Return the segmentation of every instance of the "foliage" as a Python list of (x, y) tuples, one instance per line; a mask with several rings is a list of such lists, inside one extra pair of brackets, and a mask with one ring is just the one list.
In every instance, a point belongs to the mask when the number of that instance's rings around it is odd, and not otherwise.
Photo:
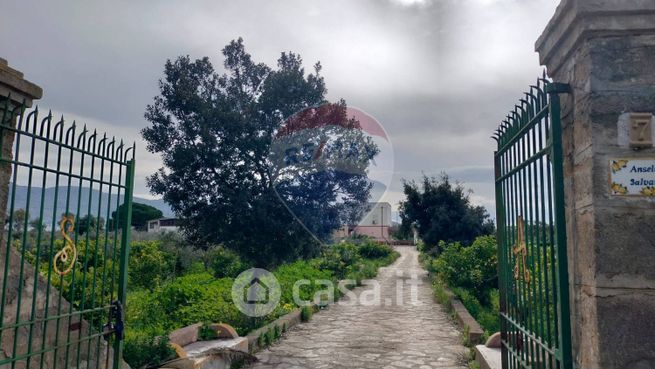
[(487, 304), (489, 298), (488, 294), (490, 290), (498, 287), (498, 280), (497, 269), (498, 265), (496, 240), (494, 236), (483, 236), (477, 238), (471, 246), (465, 247), (457, 242), (448, 244), (441, 242), (439, 247), (443, 250), (439, 257), (433, 261), (433, 267), (439, 276), (451, 287), (459, 287), (471, 290), (475, 297), (479, 300)]
[[(76, 265), (68, 275), (61, 276), (53, 271), (51, 262), (56, 252), (64, 247), (63, 239), (52, 240), (52, 248), (42, 249), (38, 258), (34, 254), (34, 263), (38, 265), (39, 270), (44, 277), (50, 276), (52, 286), (60, 290), (65, 298), (72, 303), (75, 309), (82, 310), (87, 309), (91, 306), (101, 306), (109, 303), (115, 297), (118, 285), (118, 263), (113, 260), (113, 252), (120, 252), (120, 241), (114, 247), (114, 241), (110, 239), (99, 238), (90, 240), (80, 239), (75, 242), (77, 253)], [(95, 324), (106, 321), (106, 312), (96, 312), (84, 314), (84, 318)]]
[(8, 213), (5, 218), (6, 222), (4, 226), (7, 232), (11, 231), (12, 244), (19, 246), (19, 250), (24, 246), (26, 250), (32, 250), (36, 248), (38, 243), (45, 244), (49, 243), (50, 233), (46, 231), (46, 226), (38, 218), (28, 219), (28, 214), (24, 209), (20, 208), (13, 211), (11, 215), (11, 229), (9, 229), (9, 224), (10, 216)]
[(451, 298), (447, 290), (447, 286), (454, 293), (480, 325), (484, 328), (487, 333), (493, 333), (500, 329), (498, 284), (497, 279), (497, 244), (494, 236), (482, 236), (475, 239), (471, 246), (463, 246), (458, 242), (447, 244), (441, 241), (440, 248), (444, 251), (435, 259), (424, 253), (422, 256), (431, 274), (435, 276), (433, 280), (433, 288), (437, 301), (442, 304), (446, 304)]
[[(145, 231), (149, 220), (157, 219), (163, 217), (163, 212), (155, 207), (146, 204), (135, 202), (132, 203), (132, 217), (131, 224), (136, 230)], [(125, 204), (121, 204), (116, 211), (112, 211), (112, 218), (110, 222), (112, 226), (116, 224), (122, 229), (123, 223), (123, 219), (125, 219)]]
[(360, 262), (361, 258), (358, 247), (354, 244), (349, 242), (342, 242), (325, 248), (318, 263), (319, 268), (323, 270), (328, 270), (332, 272), (337, 279), (342, 279), (352, 270), (352, 266)]
[(174, 350), (169, 346), (169, 341), (167, 336), (163, 335), (163, 332), (152, 330), (143, 330), (127, 329), (125, 335), (123, 354), (125, 361), (129, 363), (132, 368), (141, 368), (158, 364), (174, 358), (175, 354)]
[(281, 288), (281, 304), (295, 304), (293, 297), (293, 288), (295, 283), (300, 280), (309, 280), (308, 284), (301, 285), (299, 289), (299, 298), (303, 301), (314, 301), (315, 293), (322, 290), (326, 287), (316, 282), (323, 280), (334, 281), (333, 274), (331, 271), (322, 269), (317, 267), (315, 262), (300, 260), (292, 263), (282, 265), (273, 272)]
[[(282, 130), (286, 119), (303, 108), (307, 115), (299, 118), (331, 122), (330, 126), (359, 127), (359, 122), (347, 120), (345, 101), (327, 105), (328, 109), (312, 108), (325, 102), (326, 87), (317, 62), (314, 72), (306, 75), (300, 56), (292, 53), (281, 53), (276, 69), (254, 62), (240, 39), (230, 43), (223, 49), (225, 74), (219, 75), (207, 57), (196, 60), (183, 56), (166, 62), (164, 76), (160, 81), (160, 94), (147, 109), (145, 117), (152, 124), (142, 131), (149, 152), (161, 154), (165, 166), (147, 179), (152, 193), (161, 194), (181, 218), (185, 233), (193, 243), (204, 247), (219, 244), (237, 252), (256, 267), (270, 267), (302, 257), (315, 257), (320, 250), (320, 245), (307, 230), (323, 239), (344, 222), (344, 217), (367, 202), (371, 185), (365, 177), (336, 172), (328, 165), (327, 169), (301, 171), (291, 165), (283, 171), (279, 168), (271, 168), (271, 138)], [(357, 129), (347, 134), (336, 132), (325, 150), (337, 150), (330, 145), (344, 142), (366, 148), (365, 170), (378, 148)], [(291, 214), (281, 199), (304, 221), (304, 226)], [(312, 137), (309, 145), (317, 149), (320, 137)]]
[(198, 336), (199, 340), (204, 341), (214, 340), (218, 338), (218, 333), (213, 329), (211, 327), (208, 323), (203, 323), (200, 327), (198, 331)]
[(364, 258), (374, 259), (377, 258), (382, 258), (387, 257), (393, 253), (393, 249), (387, 245), (377, 243), (373, 241), (369, 241), (364, 243), (359, 246), (359, 255)]
[(132, 287), (140, 287), (149, 289), (153, 289), (159, 286), (163, 281), (174, 277), (175, 273), (174, 268), (176, 260), (175, 255), (164, 251), (160, 242), (156, 241), (142, 241), (131, 243), (130, 259), (128, 268), (129, 284)]
[(191, 245), (184, 241), (183, 237), (177, 232), (164, 232), (157, 234), (158, 240), (161, 244), (161, 248), (164, 252), (175, 255), (175, 259), (174, 272), (177, 277), (185, 273), (199, 270), (198, 266), (206, 259), (206, 252)]
[(492, 333), (500, 331), (499, 301), (499, 290), (491, 290), (490, 293), (490, 306), (483, 306), (483, 309), (476, 318), (480, 325), (488, 332)]
[[(370, 246), (365, 239), (359, 240), (359, 244), (350, 243), (337, 245), (333, 248), (328, 248), (321, 258), (312, 260), (301, 260), (281, 265), (272, 271), (280, 284), (282, 291), (280, 304), (270, 315), (262, 318), (251, 318), (241, 313), (232, 301), (231, 291), (233, 278), (217, 278), (206, 270), (202, 261), (214, 260), (206, 255), (217, 249), (203, 251), (195, 250), (189, 254), (194, 258), (190, 265), (182, 267), (180, 258), (186, 257), (178, 252), (186, 247), (182, 239), (174, 234), (158, 234), (156, 239), (143, 235), (137, 240), (132, 242), (128, 270), (128, 291), (125, 315), (126, 322), (125, 359), (133, 368), (158, 364), (172, 357), (172, 352), (167, 344), (166, 335), (169, 331), (199, 322), (225, 322), (233, 326), (242, 336), (297, 308), (293, 295), (293, 288), (296, 281), (304, 279), (312, 281), (326, 280), (336, 282), (335, 272), (328, 269), (321, 269), (319, 265), (336, 265), (346, 278), (365, 279), (375, 275), (379, 267), (390, 263), (399, 255), (394, 251), (385, 257), (365, 258), (360, 255), (380, 255), (387, 252), (377, 250), (380, 245)], [(82, 236), (76, 243), (78, 251), (78, 264), (73, 273), (61, 278), (53, 272), (51, 279), (53, 286), (61, 290), (64, 297), (73, 303), (76, 309), (86, 306), (106, 304), (115, 296), (118, 278), (110, 278), (110, 273), (118, 271), (118, 265), (113, 261), (114, 239), (85, 240)], [(26, 257), (32, 263), (39, 266), (42, 275), (48, 276), (48, 262), (53, 257), (49, 248), (41, 250), (39, 255), (32, 251), (26, 251)], [(316, 294), (326, 289), (324, 284), (312, 282), (301, 287), (299, 297), (306, 301), (313, 301)], [(86, 319), (97, 325), (107, 321), (105, 313), (85, 314)], [(286, 325), (267, 332), (269, 341), (276, 340), (286, 329)], [(60, 250), (64, 244), (62, 239), (55, 239), (53, 243), (52, 251)], [(211, 337), (210, 332), (200, 333), (205, 338)], [(231, 252), (221, 248), (221, 252), (234, 256)], [(116, 242), (116, 250), (120, 250), (120, 243)], [(97, 283), (93, 289), (94, 277)]]
[(276, 325), (273, 327), (274, 339), (277, 340), (281, 337), (282, 333), (281, 327), (278, 325)]
[(233, 251), (224, 248), (220, 246), (217, 246), (207, 251), (206, 256), (207, 263), (215, 278), (222, 278), (226, 277), (235, 278), (242, 272), (250, 268), (249, 264), (243, 261), (239, 255)]
[(83, 235), (89, 233), (94, 235), (104, 230), (104, 226), (105, 220), (101, 217), (97, 218), (90, 214), (88, 214), (82, 217), (81, 217), (76, 220), (75, 229), (78, 235)]
[(27, 214), (26, 210), (21, 208), (22, 209), (15, 209), (11, 215), (11, 223), (9, 223), (10, 216), (8, 214), (6, 217), (7, 221), (6, 225), (11, 224), (11, 235), (12, 239), (16, 240), (20, 240), (23, 238), (23, 234), (24, 224), (26, 220)]
[(437, 278), (435, 278), (432, 285), (434, 294), (437, 301), (439, 303), (443, 305), (447, 305), (450, 299), (450, 295), (446, 291), (446, 286), (443, 281)]
[(303, 322), (307, 322), (311, 320), (313, 313), (313, 308), (310, 306), (303, 306), (301, 310), (301, 321)]
[(400, 204), (400, 214), (402, 221), (402, 227), (405, 233), (409, 232), (412, 226), (416, 227), (419, 235), (427, 245), (434, 247), (438, 245), (439, 241), (454, 242), (459, 242), (466, 245), (470, 244), (477, 236), (493, 234), (494, 226), (485, 209), (480, 206), (473, 206), (470, 202), (469, 195), (460, 184), (453, 185), (446, 174), (442, 174), (441, 178), (424, 176), (420, 187), (415, 181), (404, 181), (404, 192), (407, 199)]

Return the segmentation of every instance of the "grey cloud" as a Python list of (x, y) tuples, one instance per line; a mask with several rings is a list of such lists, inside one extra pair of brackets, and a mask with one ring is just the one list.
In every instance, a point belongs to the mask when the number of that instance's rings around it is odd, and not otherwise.
[(99, 2), (77, 1), (45, 2), (34, 0), (4, 3), (0, 19), (4, 27), (0, 37), (0, 55), (45, 90), (41, 106), (83, 117), (119, 136), (138, 142), (137, 194), (146, 194), (145, 177), (160, 165), (158, 158), (147, 153), (137, 132), (147, 124), (143, 117), (145, 107), (157, 93), (157, 85), (166, 59), (186, 54), (196, 57), (209, 56), (217, 68), (221, 67), (220, 49), (230, 40), (242, 36), (248, 49), (256, 60), (273, 64), (281, 51), (293, 51), (302, 55), (308, 68), (319, 59), (323, 65), (330, 99), (341, 98), (373, 115), (384, 125), (394, 145), (396, 173), (388, 194), (396, 203), (401, 197), (400, 178), (419, 178), (422, 171), (433, 175), (445, 170), (475, 190), (474, 200), (488, 207), (494, 201), (491, 168), (494, 142), (488, 137), (528, 84), (532, 84), (541, 70), (532, 46), (555, 9), (557, 0), (397, 0), (271, 1), (255, 0), (233, 1), (115, 1)]

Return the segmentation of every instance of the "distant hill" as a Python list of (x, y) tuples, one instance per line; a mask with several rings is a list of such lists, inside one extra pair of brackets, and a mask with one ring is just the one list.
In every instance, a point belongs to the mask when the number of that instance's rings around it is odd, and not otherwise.
[[(97, 216), (100, 202), (102, 202), (100, 209), (100, 216), (107, 219), (107, 205), (109, 198), (106, 186), (103, 187), (103, 193), (101, 199), (99, 191), (95, 189), (90, 192), (88, 187), (81, 187), (71, 186), (68, 207), (69, 212), (75, 214), (78, 212), (78, 197), (80, 198), (79, 205), (79, 213), (83, 216), (87, 214), (89, 207), (89, 201), (91, 204), (91, 214)], [(60, 187), (55, 199), (55, 196), (56, 189), (53, 187), (44, 189), (43, 198), (45, 199), (43, 213), (43, 222), (50, 227), (54, 215), (57, 220), (62, 214), (66, 212), (66, 200), (69, 192), (67, 187)], [(39, 218), (42, 192), (42, 188), (32, 186), (30, 196), (29, 215), (30, 219)], [(168, 205), (161, 199), (148, 199), (137, 197), (133, 197), (133, 202), (143, 203), (154, 207), (162, 211), (165, 217), (173, 216), (173, 213)], [(16, 188), (16, 195), (14, 199), (14, 209), (25, 209), (28, 197), (28, 187), (18, 185)], [(119, 200), (116, 192), (116, 188), (112, 188), (111, 207), (109, 211), (109, 217), (116, 208), (118, 203), (123, 203), (123, 191)], [(12, 185), (10, 184), (10, 189), (7, 210), (11, 203), (12, 193)], [(55, 209), (55, 200), (57, 204)]]
[[(83, 187), (71, 186), (68, 209), (69, 213), (77, 214), (78, 196), (80, 199), (79, 213), (83, 216), (87, 214), (89, 203), (89, 195), (91, 196), (91, 214), (97, 217), (100, 200), (100, 195), (99, 191), (95, 189), (89, 194), (89, 188)], [(44, 192), (45, 203), (44, 204), (43, 221), (48, 228), (52, 223), (53, 215), (58, 220), (62, 214), (66, 212), (66, 203), (68, 188), (62, 185), (59, 189), (56, 200), (57, 208), (55, 212), (55, 193), (56, 191), (54, 187), (46, 188)], [(39, 217), (42, 191), (41, 187), (32, 187), (30, 197), (29, 216), (31, 220)], [(173, 212), (163, 199), (148, 199), (134, 196), (132, 201), (136, 202), (146, 204), (154, 207), (162, 211), (165, 217), (170, 217), (174, 216)], [(25, 209), (27, 204), (28, 186), (17, 185), (14, 209)], [(385, 185), (374, 180), (370, 196), (370, 201), (378, 201), (387, 189)], [(108, 196), (106, 186), (103, 186), (102, 205), (100, 212), (100, 216), (107, 219), (107, 208)], [(117, 206), (117, 201), (116, 188), (112, 188), (111, 207), (109, 211), (109, 218)], [(12, 185), (10, 184), (8, 202), (7, 209), (9, 209), (11, 198)], [(121, 194), (119, 203), (123, 203), (123, 192)]]

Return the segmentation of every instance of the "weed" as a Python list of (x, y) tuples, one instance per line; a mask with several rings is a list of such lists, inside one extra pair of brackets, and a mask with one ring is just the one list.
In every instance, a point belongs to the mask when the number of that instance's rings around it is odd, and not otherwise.
[(310, 306), (303, 306), (301, 310), (301, 321), (304, 322), (308, 322), (311, 320), (313, 313), (313, 308)]
[(280, 339), (281, 335), (281, 330), (280, 326), (276, 325), (275, 324), (273, 331), (273, 338), (276, 340)]

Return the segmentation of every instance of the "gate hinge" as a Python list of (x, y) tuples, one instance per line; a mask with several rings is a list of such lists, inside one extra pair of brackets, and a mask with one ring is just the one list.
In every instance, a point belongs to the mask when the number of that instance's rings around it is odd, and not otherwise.
[(112, 302), (109, 312), (109, 316), (108, 323), (104, 327), (105, 332), (115, 333), (115, 340), (123, 340), (124, 336), (124, 313), (122, 305), (117, 299), (116, 301)]

